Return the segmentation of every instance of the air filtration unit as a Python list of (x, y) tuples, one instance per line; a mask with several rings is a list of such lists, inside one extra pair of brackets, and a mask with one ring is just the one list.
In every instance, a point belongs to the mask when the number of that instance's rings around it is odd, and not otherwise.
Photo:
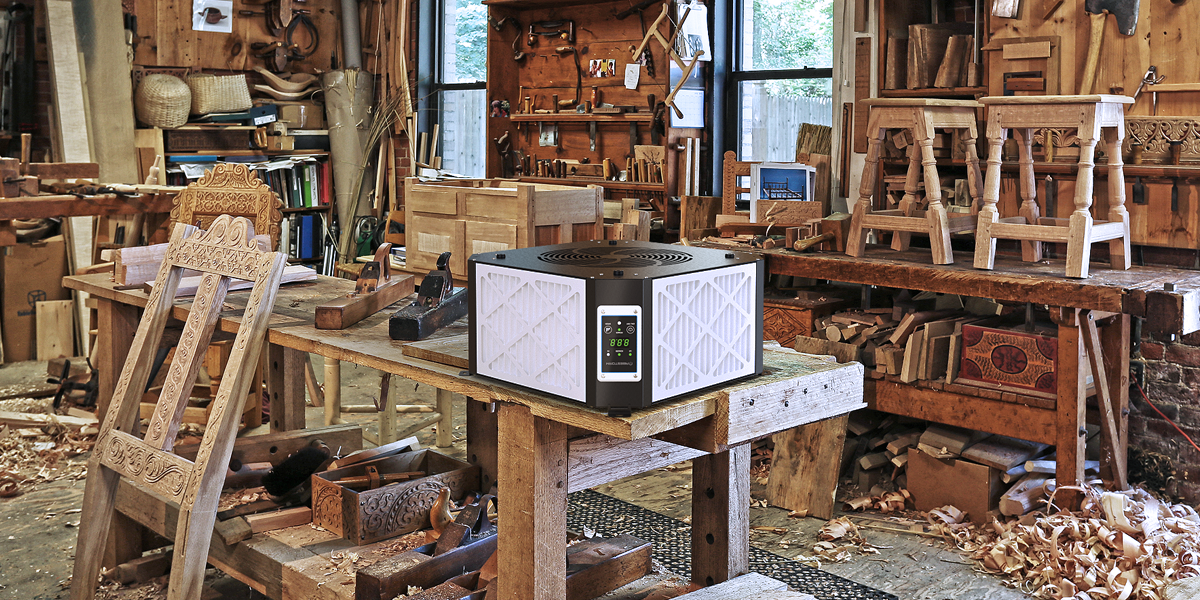
[(747, 253), (634, 241), (591, 241), (476, 254), (469, 258), (470, 366), (473, 373), (534, 389), (618, 414), (762, 372), (762, 311), (763, 261)]

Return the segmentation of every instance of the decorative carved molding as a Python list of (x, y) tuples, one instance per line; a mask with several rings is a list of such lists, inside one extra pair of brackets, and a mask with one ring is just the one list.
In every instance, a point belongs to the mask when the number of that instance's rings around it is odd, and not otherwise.
[(203, 229), (211, 229), (212, 224), (219, 215), (241, 216), (251, 219), (256, 230), (267, 233), (273, 249), (279, 244), (282, 216), (282, 201), (269, 187), (258, 179), (245, 164), (221, 163), (209, 170), (198, 180), (189, 184), (185, 190), (176, 195), (170, 217), (172, 222), (196, 225)]
[(1200, 160), (1200, 120), (1195, 117), (1178, 117), (1128, 116), (1126, 120), (1126, 136), (1123, 143), (1123, 150), (1127, 153), (1131, 152), (1132, 145), (1139, 142), (1143, 144), (1143, 159), (1167, 161), (1170, 157), (1170, 142), (1177, 141), (1182, 142), (1181, 155), (1183, 159)]
[(193, 464), (185, 459), (159, 450), (134, 437), (119, 431), (113, 431), (107, 436), (103, 446), (95, 449), (101, 454), (102, 464), (141, 484), (177, 501), (183, 493), (192, 469)]
[(255, 280), (270, 261), (268, 253), (259, 249), (254, 239), (254, 227), (244, 218), (234, 218), (227, 215), (220, 215), (212, 222), (209, 229), (186, 239), (180, 243), (169, 247), (165, 255), (165, 259), (178, 266), (205, 272), (247, 280)]

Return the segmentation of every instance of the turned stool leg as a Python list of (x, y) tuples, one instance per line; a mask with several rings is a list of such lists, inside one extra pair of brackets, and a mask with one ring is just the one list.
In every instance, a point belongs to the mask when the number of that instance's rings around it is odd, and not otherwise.
[(933, 150), (933, 140), (935, 132), (926, 113), (922, 111), (918, 116), (916, 130), (920, 144), (921, 161), (924, 168), (924, 178), (926, 197), (928, 201), (926, 216), (934, 264), (953, 264), (953, 257), (950, 241), (949, 223), (947, 214), (941, 198), (941, 187)]
[(984, 182), (980, 170), (977, 145), (978, 133), (973, 121), (965, 131), (963, 141), (967, 171), (968, 192), (971, 198), (971, 214), (977, 214), (981, 208)]
[(1110, 260), (1112, 268), (1126, 270), (1131, 268), (1129, 215), (1125, 205), (1125, 186), (1123, 172), (1122, 146), (1124, 134), (1123, 122), (1119, 122), (1118, 126), (1107, 132), (1109, 207), (1108, 221), (1122, 223), (1123, 234), (1122, 238), (1109, 241)]
[(1074, 278), (1084, 278), (1088, 276), (1091, 246), (1091, 234), (1093, 219), (1090, 213), (1094, 179), (1094, 158), (1095, 148), (1098, 142), (1098, 132), (1093, 124), (1095, 119), (1094, 114), (1085, 118), (1085, 123), (1079, 130), (1080, 158), (1078, 168), (1074, 201), (1075, 209), (1070, 218), (1068, 234), (1066, 276)]
[(975, 247), (974, 268), (993, 269), (996, 242), (991, 233), (991, 225), (999, 220), (996, 206), (999, 196), (1000, 180), (1001, 154), (1006, 131), (1000, 125), (996, 116), (989, 116), (987, 135), (989, 143), (989, 152), (987, 162), (987, 169), (982, 196), (983, 204), (978, 214)]
[[(1014, 130), (1014, 134), (1018, 143), (1019, 153), (1019, 173), (1022, 202), (1018, 215), (1025, 219), (1026, 224), (1037, 225), (1040, 217), (1039, 207), (1036, 203), (1036, 182), (1033, 167), (1032, 147), (1033, 139), (1033, 128), (1019, 128)], [(1041, 241), (1021, 240), (1022, 260), (1026, 262), (1036, 262), (1042, 260), (1042, 245)]]
[(876, 190), (876, 180), (880, 151), (885, 131), (879, 127), (876, 116), (872, 114), (867, 131), (871, 133), (865, 165), (862, 173), (859, 190), (859, 199), (853, 210), (850, 229), (846, 246), (846, 252), (849, 256), (860, 257), (865, 253), (866, 231), (863, 227), (863, 217), (871, 212), (871, 202)]
[[(915, 142), (908, 145), (907, 151), (909, 163), (905, 181), (905, 193), (897, 208), (906, 216), (912, 216), (914, 206), (918, 199), (919, 189), (918, 185), (921, 174), (920, 154), (919, 147)], [(894, 231), (891, 246), (893, 250), (904, 251), (909, 248), (911, 233), (903, 231)]]

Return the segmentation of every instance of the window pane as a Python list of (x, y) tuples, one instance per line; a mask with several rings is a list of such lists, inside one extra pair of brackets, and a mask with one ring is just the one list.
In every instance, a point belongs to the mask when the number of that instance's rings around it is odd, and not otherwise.
[(449, 90), (441, 92), (441, 114), (439, 119), (441, 135), (440, 152), (443, 159), (443, 168), (453, 173), (480, 178), (485, 177), (486, 155), (486, 136), (479, 134), (486, 130), (486, 90), (480, 89), (470, 90)]
[(486, 60), (487, 10), (480, 0), (443, 0), (444, 11), (443, 20), (445, 27), (443, 34), (444, 46), (441, 56), (442, 83), (466, 83), (486, 80), (485, 69)]
[(815, 68), (831, 68), (833, 40), (833, 0), (742, 0), (741, 30), (743, 34), (741, 53), (741, 70), (751, 70)]
[(741, 125), (738, 152), (741, 160), (793, 162), (795, 158), (796, 138), (803, 123), (833, 126), (833, 107), (831, 95), (831, 78), (745, 81), (741, 83), (739, 90), (739, 117)]

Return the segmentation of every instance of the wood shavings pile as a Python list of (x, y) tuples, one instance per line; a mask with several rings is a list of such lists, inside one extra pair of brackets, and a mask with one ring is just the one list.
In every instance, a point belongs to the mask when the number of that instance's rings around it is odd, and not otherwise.
[(241, 489), (228, 491), (221, 494), (218, 505), (218, 512), (228, 510), (234, 507), (271, 498), (260, 485), (259, 487)]
[(1003, 524), (994, 520), (988, 527), (976, 528), (968, 524), (943, 521), (931, 512), (932, 530), (971, 555), (988, 572), (1008, 575), (1011, 585), (1038, 598), (1091, 600), (1164, 599), (1163, 589), (1169, 582), (1200, 575), (1200, 516), (1190, 506), (1160, 502), (1143, 489), (1114, 493), (1087, 486), (1080, 488), (1058, 488), (1084, 491), (1085, 499), (1079, 511), (1052, 514), (1031, 513)]
[(38, 483), (68, 479), (79, 480), (86, 478), (87, 467), (86, 462), (80, 455), (90, 450), (94, 442), (94, 436), (89, 437), (58, 431), (56, 436), (42, 435), (34, 439), (15, 435), (6, 435), (8, 430), (0, 427), (0, 479), (10, 480), (21, 492)]
[(889, 492), (877, 497), (863, 496), (844, 501), (849, 510), (861, 511), (869, 509), (874, 509), (884, 513), (890, 513), (904, 510), (911, 501), (911, 494), (905, 489)]

